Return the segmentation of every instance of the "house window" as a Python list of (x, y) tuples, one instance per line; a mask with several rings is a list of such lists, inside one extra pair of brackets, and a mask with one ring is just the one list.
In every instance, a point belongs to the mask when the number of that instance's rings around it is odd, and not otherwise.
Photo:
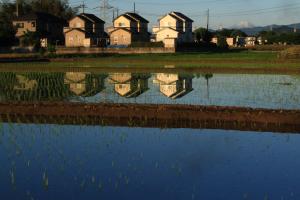
[(125, 27), (125, 23), (121, 22), (119, 23), (119, 27)]
[(18, 23), (15, 25), (19, 28), (24, 28), (24, 23)]
[(72, 41), (74, 40), (73, 37), (69, 37), (69, 41), (73, 42)]
[(31, 22), (31, 26), (34, 27), (36, 27), (36, 23), (35, 22)]

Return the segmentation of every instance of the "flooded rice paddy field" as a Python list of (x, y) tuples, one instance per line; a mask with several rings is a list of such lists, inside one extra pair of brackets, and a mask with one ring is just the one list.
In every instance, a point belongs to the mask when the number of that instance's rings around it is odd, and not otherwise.
[[(151, 200), (220, 199), (300, 199), (300, 159), (300, 135), (293, 133), (252, 132), (244, 131), (179, 128), (144, 128), (137, 126), (87, 125), (83, 124), (63, 125), (65, 123), (50, 124), (32, 121), (23, 123), (17, 122), (0, 122), (0, 199), (36, 200), (71, 199), (77, 200), (86, 199), (136, 199)], [(183, 73), (161, 73), (109, 72), (105, 73), (83, 72), (0, 72), (0, 103), (53, 102), (78, 102), (88, 105), (92, 103), (129, 104), (169, 104), (211, 106), (226, 106), (291, 110), (300, 110), (300, 75), (237, 74)], [(21, 115), (22, 120), (27, 115)]]
[(0, 86), (1, 90), (0, 99), (1, 102), (14, 101), (61, 101), (95, 103), (127, 103), (150, 104), (177, 104), (200, 105), (229, 106), (261, 108), (284, 109), (300, 109), (300, 75), (281, 75), (249, 74), (205, 74), (161, 73), (94, 73), (86, 72), (44, 73), (31, 72), (27, 73), (22, 73), (2, 72), (0, 75)]

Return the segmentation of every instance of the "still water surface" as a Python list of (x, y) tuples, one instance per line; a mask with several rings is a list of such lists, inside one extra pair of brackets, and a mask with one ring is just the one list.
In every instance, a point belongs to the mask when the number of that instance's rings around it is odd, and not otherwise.
[[(217, 130), (169, 129), (87, 126), (81, 125), (75, 126), (65, 125), (6, 123), (0, 123), (0, 199), (30, 200), (35, 199), (47, 200), (60, 199), (139, 199), (160, 200), (210, 199), (214, 200), (225, 199), (300, 199), (300, 135)], [(300, 109), (300, 77), (288, 75), (222, 74), (143, 73), (97, 73), (77, 72), (55, 73), (20, 73), (6, 72), (0, 74), (0, 102), (19, 101), (29, 102), (36, 101), (56, 101), (93, 103), (108, 102), (113, 103), (178, 104), (231, 106), (284, 109)]]
[(85, 102), (96, 103), (100, 102), (121, 103), (169, 104), (213, 105), (222, 106), (233, 106), (263, 108), (286, 109), (300, 109), (300, 76), (296, 75), (283, 75), (229, 74), (192, 74), (170, 73), (107, 73), (67, 72), (65, 73), (0, 73), (0, 101), (9, 101), (13, 100), (30, 101), (60, 101)]
[(228, 131), (219, 130), (159, 129), (104, 127), (40, 125), (3, 124), (1, 130), (0, 160), (1, 164), (0, 175), (0, 189), (1, 199), (119, 199), (253, 199), (300, 199), (300, 159), (300, 135)]

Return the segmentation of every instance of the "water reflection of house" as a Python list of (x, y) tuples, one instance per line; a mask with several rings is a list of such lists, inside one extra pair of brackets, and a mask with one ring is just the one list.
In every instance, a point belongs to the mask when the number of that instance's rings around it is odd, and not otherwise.
[(145, 74), (141, 74), (123, 73), (114, 73), (109, 75), (109, 78), (110, 82), (114, 84), (114, 90), (121, 96), (128, 98), (136, 97), (140, 95), (149, 89), (148, 86), (148, 80), (149, 76)]
[(37, 81), (35, 80), (31, 80), (26, 77), (27, 76), (21, 75), (16, 75), (16, 81), (13, 88), (15, 90), (24, 90), (22, 91), (30, 90), (34, 90), (38, 85)]
[(97, 74), (86, 73), (82, 72), (67, 72), (64, 79), (64, 83), (69, 86), (69, 90), (76, 95), (86, 97), (93, 96), (100, 92), (104, 89), (104, 82), (105, 76)]
[(176, 99), (184, 96), (193, 90), (192, 85), (192, 79), (193, 77), (188, 75), (174, 74), (162, 73), (158, 73), (156, 76), (156, 80), (159, 84), (160, 88), (160, 92), (164, 94), (166, 96), (172, 99)]

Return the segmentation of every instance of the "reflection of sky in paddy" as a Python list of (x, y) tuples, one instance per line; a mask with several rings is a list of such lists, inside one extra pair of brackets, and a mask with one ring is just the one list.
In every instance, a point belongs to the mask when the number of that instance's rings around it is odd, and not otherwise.
[[(162, 130), (158, 129), (97, 127), (83, 126), (33, 125), (5, 124), (1, 126), (0, 141), (0, 187), (1, 199), (72, 199), (189, 199), (296, 199), (300, 198), (299, 174), (298, 170), (300, 166), (299, 155), (300, 136), (299, 135), (209, 130), (171, 129)], [(45, 178), (50, 181), (48, 187), (45, 183)]]

